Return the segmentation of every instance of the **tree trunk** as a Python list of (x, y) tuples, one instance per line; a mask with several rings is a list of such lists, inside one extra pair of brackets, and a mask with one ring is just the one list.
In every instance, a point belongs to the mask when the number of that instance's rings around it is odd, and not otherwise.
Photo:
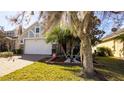
[(63, 48), (66, 54), (66, 44), (62, 44)]
[(83, 66), (83, 68), (81, 72), (85, 72), (83, 73), (87, 76), (85, 77), (92, 78), (93, 78), (94, 74), (93, 60), (92, 55), (91, 41), (89, 37), (87, 35), (83, 35), (82, 39), (81, 37), (81, 41), (80, 45), (81, 43), (80, 48), (80, 54), (81, 62)]

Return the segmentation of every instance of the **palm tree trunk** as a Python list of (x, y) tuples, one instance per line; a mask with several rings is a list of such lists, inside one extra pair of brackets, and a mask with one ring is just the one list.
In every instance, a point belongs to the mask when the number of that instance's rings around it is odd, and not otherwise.
[(67, 57), (66, 53), (62, 45), (61, 43), (60, 46), (65, 57), (66, 59)]
[(83, 66), (83, 68), (81, 72), (84, 72), (85, 76), (89, 78), (93, 78), (94, 74), (93, 60), (92, 55), (92, 51), (90, 38), (88, 36), (84, 35), (81, 39), (80, 48), (80, 54), (81, 62)]

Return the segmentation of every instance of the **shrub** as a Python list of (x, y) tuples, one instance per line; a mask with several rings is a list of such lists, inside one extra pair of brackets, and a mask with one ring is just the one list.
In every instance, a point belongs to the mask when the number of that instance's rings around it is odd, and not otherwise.
[(8, 57), (13, 56), (13, 52), (1, 52), (0, 55), (0, 57), (6, 57), (4, 58)]
[(15, 53), (13, 54), (22, 54), (23, 52), (23, 50), (21, 49), (16, 49), (12, 51)]
[(111, 49), (107, 47), (97, 47), (97, 51), (96, 49), (97, 53), (97, 56), (113, 56)]

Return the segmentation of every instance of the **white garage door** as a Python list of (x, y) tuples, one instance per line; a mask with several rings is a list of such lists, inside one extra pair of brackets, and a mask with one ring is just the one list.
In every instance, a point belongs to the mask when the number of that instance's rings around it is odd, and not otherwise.
[(25, 39), (24, 53), (27, 54), (46, 54), (50, 55), (52, 52), (52, 45), (50, 44), (48, 44), (44, 41), (46, 40), (40, 39)]

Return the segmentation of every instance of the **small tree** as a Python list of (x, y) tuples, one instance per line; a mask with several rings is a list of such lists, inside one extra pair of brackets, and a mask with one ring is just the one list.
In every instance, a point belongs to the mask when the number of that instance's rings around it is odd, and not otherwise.
[(63, 29), (58, 26), (58, 27), (53, 28), (51, 32), (46, 33), (46, 40), (49, 44), (51, 42), (52, 43), (56, 42), (61, 48), (65, 57), (67, 57), (66, 52), (65, 45), (66, 47), (66, 41), (69, 34), (69, 31), (65, 29)]
[[(46, 41), (49, 43), (54, 43), (54, 42), (58, 44), (60, 46), (65, 57), (67, 58), (68, 52), (70, 52), (70, 56), (73, 56), (73, 50), (75, 46), (75, 44), (77, 41), (77, 39), (72, 35), (70, 30), (66, 28), (58, 26), (54, 28), (53, 28), (51, 32), (47, 32), (45, 36), (46, 36)], [(70, 44), (70, 49), (68, 50), (66, 50), (67, 44)]]

